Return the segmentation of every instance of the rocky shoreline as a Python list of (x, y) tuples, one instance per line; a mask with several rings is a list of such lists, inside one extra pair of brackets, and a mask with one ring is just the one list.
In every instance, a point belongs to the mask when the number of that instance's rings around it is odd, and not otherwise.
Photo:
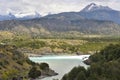
[(83, 61), (86, 65), (90, 65), (91, 63), (91, 61), (92, 60), (88, 59)]
[(52, 71), (47, 74), (45, 74), (35, 79), (36, 80), (40, 80), (44, 78), (50, 77), (58, 75), (58, 73), (54, 72), (56, 71), (50, 70)]

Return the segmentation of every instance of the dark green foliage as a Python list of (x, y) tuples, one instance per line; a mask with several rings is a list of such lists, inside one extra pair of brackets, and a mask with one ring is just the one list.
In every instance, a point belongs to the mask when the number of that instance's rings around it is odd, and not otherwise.
[(26, 62), (31, 65), (33, 66), (37, 64), (36, 63), (31, 61), (32, 60), (26, 59)]
[(120, 58), (120, 45), (116, 45), (110, 44), (109, 46), (104, 49), (100, 51), (100, 53), (95, 54), (91, 56), (90, 57), (91, 61), (94, 62), (103, 62), (101, 61), (108, 62), (114, 60), (116, 60)]
[[(63, 76), (62, 80), (77, 80), (82, 77), (82, 79), (80, 80), (84, 79), (82, 80), (86, 80), (86, 72), (85, 68), (84, 68), (80, 66), (76, 67), (74, 67), (69, 73)], [(81, 76), (78, 75), (82, 74), (81, 75)]]
[(110, 45), (98, 53), (95, 54), (91, 56), (90, 57), (91, 62), (92, 62), (89, 68), (86, 71), (83, 67), (83, 70), (81, 67), (73, 68), (68, 74), (68, 76), (65, 75), (62, 79), (63, 80), (120, 80), (120, 75), (119, 77), (120, 73), (120, 44), (118, 45)]
[(76, 78), (74, 79), (77, 80), (86, 80), (86, 76), (84, 72), (82, 71), (78, 73)]
[(41, 71), (39, 69), (38, 71), (36, 67), (32, 67), (28, 74), (29, 77), (34, 79), (40, 76), (41, 76)]
[(68, 76), (66, 73), (62, 78), (62, 80), (67, 80)]
[(42, 63), (38, 66), (40, 66), (40, 69), (45, 70), (49, 69), (49, 65), (46, 63)]
[(74, 67), (70, 72), (68, 75), (68, 80), (74, 80), (75, 76), (76, 78), (77, 67)]

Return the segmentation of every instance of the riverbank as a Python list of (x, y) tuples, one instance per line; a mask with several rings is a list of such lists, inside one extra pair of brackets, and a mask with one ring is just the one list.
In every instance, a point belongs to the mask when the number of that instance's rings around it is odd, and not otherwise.
[(81, 65), (79, 66), (84, 66), (85, 68), (89, 67), (83, 63), (83, 59), (87, 58), (90, 56), (88, 55), (78, 55), (80, 56), (76, 55), (68, 55), (70, 56), (66, 55), (62, 56), (64, 55), (59, 56), (61, 55), (48, 55), (50, 56), (44, 55), (46, 56), (38, 57), (30, 57), (28, 58), (34, 62), (39, 63), (40, 63), (44, 62), (49, 64), (50, 68), (54, 70), (54, 71), (58, 73), (58, 75), (54, 76), (43, 76), (36, 80), (50, 80), (57, 79), (61, 79), (64, 74), (70, 71), (73, 67), (77, 66)]
[(112, 44), (108, 46), (104, 49), (100, 51), (100, 52), (90, 56), (89, 60), (91, 61), (89, 69), (86, 69), (80, 66), (76, 67), (75, 67), (70, 71), (64, 75), (62, 79), (60, 80), (75, 80), (73, 79), (78, 80), (120, 80), (120, 75), (119, 77), (120, 69), (120, 44), (117, 44), (115, 45)]
[(43, 63), (37, 64), (39, 63), (35, 63), (29, 60), (28, 58), (29, 57), (24, 55), (20, 52), (19, 52), (16, 46), (8, 45), (0, 45), (0, 80), (19, 80), (26, 79), (28, 80), (30, 78), (37, 78), (39, 76), (53, 76), (58, 75), (58, 73), (51, 69), (47, 63), (41, 64)]
[(58, 73), (53, 70), (50, 69), (49, 71), (42, 73), (43, 74), (39, 77), (34, 80), (39, 80), (49, 77), (51, 77), (59, 75)]

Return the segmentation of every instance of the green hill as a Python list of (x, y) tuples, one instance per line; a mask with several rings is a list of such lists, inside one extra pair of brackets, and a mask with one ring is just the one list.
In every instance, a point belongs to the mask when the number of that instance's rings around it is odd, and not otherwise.
[(120, 75), (119, 77), (120, 71), (120, 45), (109, 45), (109, 46), (102, 50), (100, 52), (90, 56), (90, 60), (91, 64), (89, 68), (87, 69), (84, 68), (80, 66), (76, 67), (73, 68), (69, 73), (64, 75), (62, 79), (63, 80), (120, 80)]
[(32, 62), (28, 59), (26, 55), (24, 55), (18, 51), (17, 52), (17, 47), (9, 45), (0, 45), (0, 79), (3, 80), (12, 80), (16, 79), (14, 80), (18, 79), (17, 80), (21, 78), (24, 80), (27, 80), (31, 78), (36, 78), (42, 76), (46, 76), (44, 77), (51, 76), (57, 75), (57, 73), (56, 73), (52, 70), (50, 69), (48, 64), (47, 63), (43, 63), (39, 64)]

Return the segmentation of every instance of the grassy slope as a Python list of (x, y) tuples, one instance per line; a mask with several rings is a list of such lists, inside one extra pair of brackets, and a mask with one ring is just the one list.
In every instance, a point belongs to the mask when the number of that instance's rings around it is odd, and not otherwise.
[(4, 45), (0, 45), (0, 78), (1, 76), (3, 80), (6, 80), (8, 77), (11, 78), (14, 76), (19, 76), (17, 75), (22, 76), (27, 76), (27, 74), (31, 66), (32, 65), (30, 65), (26, 62), (27, 58), (16, 50), (16, 47), (12, 46)]
[[(21, 53), (16, 46), (8, 45), (0, 45), (0, 80), (13, 80), (14, 77), (18, 78), (21, 77), (26, 78), (23, 80), (28, 80), (30, 78), (34, 78), (30, 76), (32, 75), (28, 75), (31, 74), (33, 75), (31, 76), (36, 76), (35, 78), (39, 77), (40, 76), (45, 76), (45, 77), (57, 75), (56, 71), (55, 73), (54, 70), (50, 69), (48, 64), (46, 63), (44, 63), (38, 64), (31, 61), (30, 61), (26, 55)], [(33, 70), (35, 71), (30, 72), (33, 67), (37, 69), (37, 71)], [(39, 71), (40, 73), (36, 73)], [(32, 74), (33, 72), (35, 74)], [(35, 75), (37, 74), (37, 76)]]
[(48, 52), (63, 53), (72, 53), (77, 52), (90, 53), (96, 51), (98, 51), (102, 49), (108, 45), (111, 44), (115, 44), (120, 43), (120, 40), (118, 39), (114, 39), (110, 40), (109, 38), (107, 39), (100, 39), (102, 40), (92, 38), (90, 39), (73, 39), (75, 40), (71, 39), (32, 39), (20, 41), (19, 40), (15, 42), (12, 43), (18, 46), (19, 47), (23, 47), (21, 48), (25, 47), (30, 48), (35, 50), (35, 49), (44, 53), (44, 52)]
[(0, 31), (1, 35), (0, 33), (0, 42), (3, 43), (8, 44), (15, 45), (20, 48), (27, 48), (31, 50), (33, 50), (33, 49), (38, 52), (41, 53), (48, 53), (46, 52), (51, 53), (51, 52), (58, 53), (72, 53), (76, 52), (89, 53), (96, 51), (98, 51), (102, 49), (106, 46), (112, 43), (113, 44), (115, 44), (120, 43), (120, 38), (118, 37), (109, 36), (109, 37), (104, 36), (100, 35), (86, 35), (79, 37), (72, 36), (64, 37), (63, 36), (61, 37), (57, 36), (59, 37), (52, 37), (51, 39), (49, 38), (44, 38), (42, 39), (38, 37), (31, 37), (30, 35), (24, 34), (22, 35), (6, 31)]

